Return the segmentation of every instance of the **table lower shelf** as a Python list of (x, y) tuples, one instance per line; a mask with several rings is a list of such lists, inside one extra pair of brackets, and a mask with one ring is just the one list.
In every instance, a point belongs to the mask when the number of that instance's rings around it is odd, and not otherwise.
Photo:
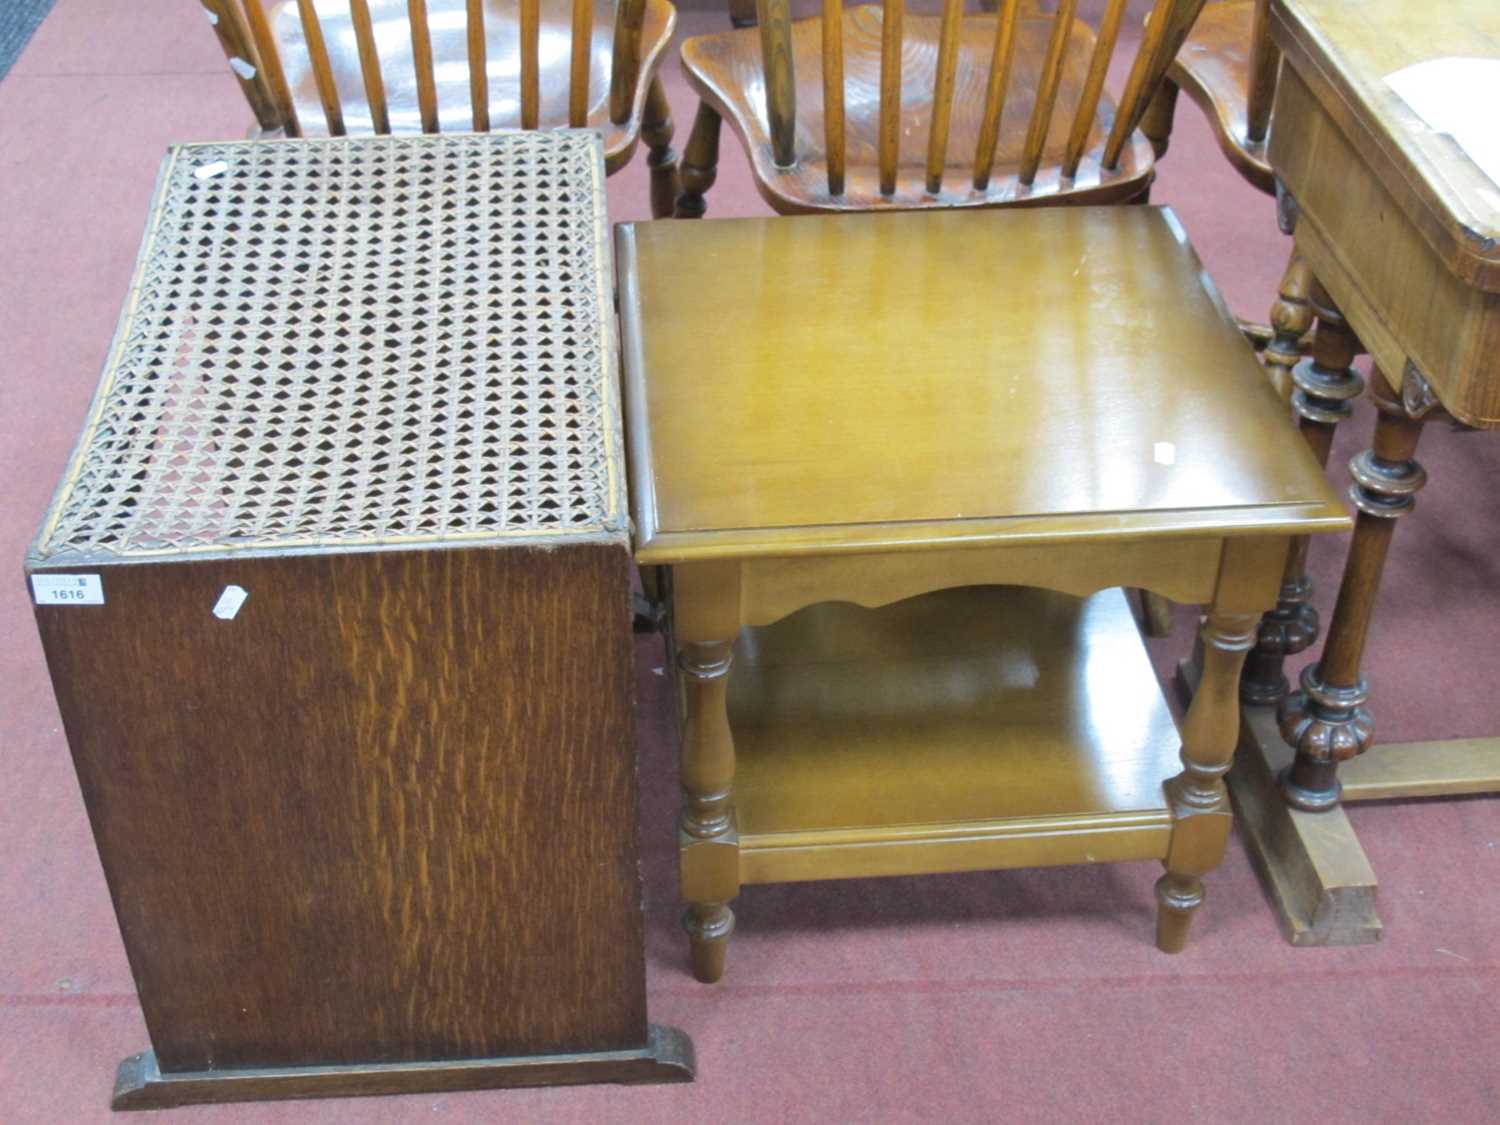
[(1122, 591), (1105, 590), (1085, 600), (1034, 589), (985, 587), (943, 591), (873, 610), (836, 602), (809, 607), (771, 626), (743, 631), (730, 680), (729, 707), (737, 761), (735, 794), (741, 883), (754, 883), (1159, 858), (1166, 854), (1171, 819), (1161, 783), (1180, 771), (1178, 735)]

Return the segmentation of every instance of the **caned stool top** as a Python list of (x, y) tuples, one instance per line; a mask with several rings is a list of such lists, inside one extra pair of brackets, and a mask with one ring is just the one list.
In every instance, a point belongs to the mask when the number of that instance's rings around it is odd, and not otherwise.
[(171, 149), (164, 166), (131, 290), (89, 419), (31, 553), (31, 562), (422, 547), (625, 534), (626, 521), (600, 142), (588, 131), (355, 138), (192, 145)]
[(1343, 510), (1212, 287), (1171, 212), (1160, 207), (921, 213), (621, 226), (617, 238), (636, 555), (643, 562), (1124, 537), (1285, 534), (1347, 527)]

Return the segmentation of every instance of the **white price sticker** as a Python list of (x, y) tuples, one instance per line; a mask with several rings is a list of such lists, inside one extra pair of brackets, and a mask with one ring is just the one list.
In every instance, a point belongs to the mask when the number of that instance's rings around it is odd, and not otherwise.
[(248, 597), (248, 592), (243, 588), (237, 585), (228, 585), (224, 589), (212, 609), (213, 615), (222, 620), (233, 620)]
[(39, 605), (103, 605), (105, 601), (103, 593), (101, 577), (96, 574), (34, 574), (31, 578), (35, 603)]

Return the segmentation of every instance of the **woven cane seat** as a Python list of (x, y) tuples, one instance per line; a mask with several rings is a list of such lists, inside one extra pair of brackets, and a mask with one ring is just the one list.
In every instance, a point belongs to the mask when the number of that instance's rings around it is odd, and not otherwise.
[(247, 142), (179, 147), (168, 154), (128, 302), (86, 428), (33, 551), (37, 559), (372, 547), (618, 533), (625, 527), (600, 140), (584, 130), (543, 133)]

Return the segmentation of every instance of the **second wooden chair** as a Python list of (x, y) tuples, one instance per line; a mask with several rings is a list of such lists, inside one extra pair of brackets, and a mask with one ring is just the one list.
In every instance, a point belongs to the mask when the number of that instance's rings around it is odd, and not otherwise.
[(667, 0), (352, 0), (201, 0), (263, 133), (299, 135), (589, 127), (601, 132), (609, 174), (627, 164), (643, 136), (649, 148), (653, 215), (669, 215), (677, 188), (671, 115), (657, 69), (675, 26), (675, 10)]
[(964, 16), (962, 0), (944, 0), (941, 16), (905, 15), (903, 0), (845, 10), (838, 0), (824, 0), (821, 19), (791, 21), (788, 0), (758, 0), (759, 25), (687, 40), (682, 49), (684, 71), (702, 99), (683, 161), (678, 217), (701, 217), (717, 164), (721, 124), (727, 118), (749, 153), (758, 190), (781, 213), (1138, 201), (1144, 199), (1152, 181), (1153, 151), (1136, 129), (1204, 0), (1156, 0), (1118, 107), (1103, 88), (1125, 13), (1127, 0), (1107, 0), (1096, 30), (1077, 17), (1078, 0), (1057, 0), (1055, 12), (1044, 12), (1034, 0), (1003, 0), (996, 14)]

